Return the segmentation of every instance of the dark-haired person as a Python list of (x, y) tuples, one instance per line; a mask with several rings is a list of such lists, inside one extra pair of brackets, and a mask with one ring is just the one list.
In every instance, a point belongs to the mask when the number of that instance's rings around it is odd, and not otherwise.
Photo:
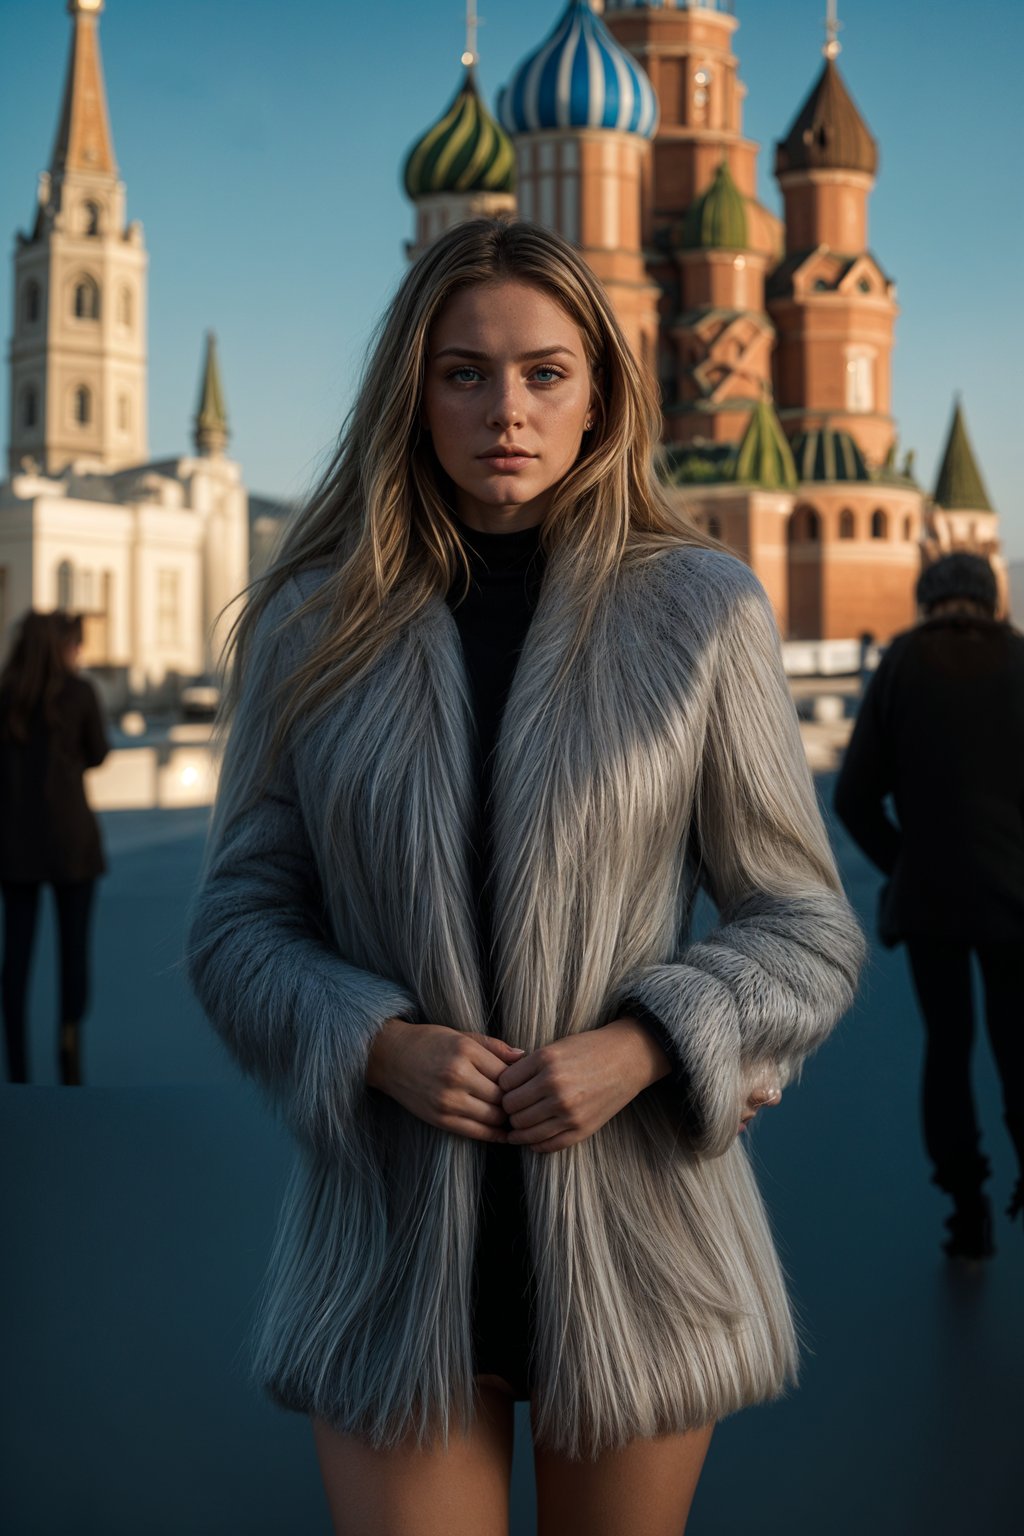
[[(602, 287), (574, 246), (528, 221), (477, 220), (446, 231), (408, 271), (384, 320), (339, 454), (240, 618), (229, 699), (231, 725), (189, 941), (190, 977), (211, 1019), (243, 1066), (269, 1087), (302, 1144), (260, 1323), (257, 1373), (277, 1402), (310, 1415), (336, 1531), (346, 1536), (494, 1536), (507, 1530), (514, 1399), (530, 1400), (541, 1528), (570, 1536), (680, 1536), (715, 1421), (734, 1409), (776, 1395), (794, 1371), (795, 1341), (785, 1289), (741, 1131), (851, 1003), (864, 941), (844, 897), (806, 763), (769, 600), (752, 571), (677, 513), (654, 474), (656, 390), (634, 359)], [(687, 942), (696, 881), (714, 893), (722, 923), (704, 943)]]
[(95, 880), (106, 868), (97, 821), (87, 802), (82, 774), (103, 761), (109, 748), (101, 708), (93, 685), (76, 670), (82, 639), (81, 617), (59, 612), (29, 612), (21, 619), (0, 678), (0, 883), (3, 899), (3, 956), (0, 982), (8, 1076), (11, 1082), (28, 1082), (26, 1002), (41, 888), (51, 884), (56, 902), (60, 971), (59, 1072), (64, 1085), (81, 1084), (81, 1028), (89, 994), (89, 930)]
[[(983, 1188), (991, 1169), (981, 1147), (970, 1074), (974, 1024), (970, 957), (976, 953), (984, 983), (986, 1024), (1002, 1086), (1005, 1120), (1017, 1154), (1020, 1175), (1007, 1212), (1013, 1218), (1024, 1208), (1024, 707), (1024, 636), (997, 615), (997, 583), (988, 560), (967, 551), (943, 555), (920, 575), (916, 595), (924, 620), (891, 640), (864, 696), (835, 790), (835, 809), (855, 840), (886, 876), (879, 907), (879, 935), (887, 947), (904, 941), (926, 1032), (922, 1099), (924, 1135), (936, 1185), (954, 1198), (945, 1247), (948, 1254), (983, 1259), (995, 1252), (990, 1203)], [(897, 821), (887, 814), (885, 801), (891, 794)]]

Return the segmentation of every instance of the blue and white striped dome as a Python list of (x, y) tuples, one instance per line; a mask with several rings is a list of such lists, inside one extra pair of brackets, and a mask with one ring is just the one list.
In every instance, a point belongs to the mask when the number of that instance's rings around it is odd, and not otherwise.
[(605, 128), (652, 138), (658, 123), (658, 104), (651, 82), (636, 60), (617, 43), (587, 0), (570, 0), (564, 12), (544, 42), (520, 64), (498, 98), (498, 118), (505, 130), (512, 134), (571, 127)]

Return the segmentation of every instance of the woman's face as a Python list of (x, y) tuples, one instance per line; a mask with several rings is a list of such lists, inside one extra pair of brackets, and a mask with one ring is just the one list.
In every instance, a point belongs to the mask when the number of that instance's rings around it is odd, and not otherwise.
[(511, 531), (541, 523), (557, 486), (577, 460), (587, 423), (596, 418), (597, 396), (580, 330), (559, 304), (543, 290), (519, 281), (503, 280), (474, 285), (453, 295), (435, 320), (429, 336), (422, 411), (438, 460), (456, 486), (456, 512), (471, 528), (491, 532)]

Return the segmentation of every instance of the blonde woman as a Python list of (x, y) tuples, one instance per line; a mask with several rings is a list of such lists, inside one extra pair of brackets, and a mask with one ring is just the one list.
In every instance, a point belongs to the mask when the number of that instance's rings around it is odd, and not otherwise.
[[(310, 1415), (335, 1529), (344, 1536), (495, 1536), (507, 1530), (514, 1400), (530, 1400), (541, 1536), (679, 1536), (716, 1420), (778, 1393), (795, 1374), (793, 1320), (740, 1130), (761, 1104), (770, 1103), (853, 1000), (863, 936), (844, 898), (801, 747), (768, 598), (749, 568), (697, 531), (668, 501), (653, 471), (657, 405), (597, 280), (568, 243), (527, 221), (474, 220), (445, 233), (407, 273), (383, 321), (336, 457), (237, 623), (223, 771), (188, 942), (191, 980), (215, 1027), (286, 1115), (300, 1143), (257, 1326), (256, 1375), (278, 1403)], [(712, 893), (721, 922), (702, 943), (687, 938), (697, 884)]]

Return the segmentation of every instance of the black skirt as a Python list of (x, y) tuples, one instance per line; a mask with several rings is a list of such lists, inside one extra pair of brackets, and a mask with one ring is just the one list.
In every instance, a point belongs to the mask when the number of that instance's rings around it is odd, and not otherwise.
[(529, 1248), (528, 1225), (520, 1147), (488, 1142), (482, 1184), (478, 1236), (474, 1270), (473, 1332), (475, 1372), (499, 1374), (509, 1382), (516, 1400), (529, 1400), (531, 1392), (530, 1355), (534, 1329), (535, 1284)]

